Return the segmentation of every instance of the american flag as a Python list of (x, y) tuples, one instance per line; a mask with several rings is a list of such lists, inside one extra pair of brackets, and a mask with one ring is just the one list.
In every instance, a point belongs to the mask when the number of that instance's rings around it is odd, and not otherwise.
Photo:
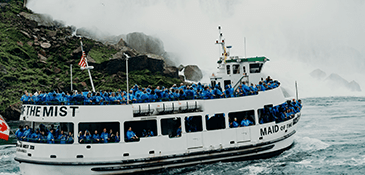
[(84, 51), (83, 50), (82, 56), (79, 63), (77, 64), (82, 67), (86, 67), (86, 55)]

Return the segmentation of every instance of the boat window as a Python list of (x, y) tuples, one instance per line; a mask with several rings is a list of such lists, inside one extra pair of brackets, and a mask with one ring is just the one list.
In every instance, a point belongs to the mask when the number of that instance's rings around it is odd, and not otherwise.
[(187, 133), (193, 132), (197, 132), (202, 131), (202, 117), (200, 116), (188, 116), (190, 117), (185, 117), (185, 129)]
[(78, 141), (79, 143), (83, 144), (104, 143), (116, 143), (120, 142), (120, 123), (118, 122), (81, 122), (83, 123), (79, 123), (79, 130), (77, 135)]
[(273, 105), (265, 105), (264, 108), (258, 109), (258, 115), (259, 123), (262, 124), (271, 122), (275, 121), (275, 117), (276, 118), (272, 110)]
[(233, 64), (233, 74), (240, 74), (239, 64), (235, 64), (234, 66)]
[(207, 130), (212, 130), (225, 129), (225, 114), (223, 113), (219, 113), (221, 114), (213, 114), (215, 115), (208, 117), (210, 116), (206, 115), (206, 126)]
[(231, 80), (224, 80), (224, 87), (226, 87), (226, 86), (231, 84)]
[(22, 126), (18, 127), (23, 131), (17, 131), (15, 134), (18, 140), (37, 143), (54, 144), (73, 144), (74, 142), (74, 124), (72, 123), (60, 122), (33, 122), (33, 125), (29, 124)]
[(157, 136), (157, 121), (155, 120), (145, 120), (141, 121), (129, 121), (124, 123), (124, 133), (125, 141), (128, 142), (138, 141), (142, 138), (154, 137)]
[(211, 81), (212, 88), (213, 87), (215, 87), (216, 83), (216, 81)]
[(243, 73), (246, 73), (246, 69), (244, 65), (243, 68)]
[(252, 126), (250, 125), (255, 125), (255, 123), (254, 110), (250, 110), (248, 111), (232, 112), (228, 114), (229, 118), (229, 124), (230, 128), (243, 127)]
[(162, 119), (161, 120), (161, 125), (162, 135), (169, 135), (170, 139), (171, 138), (181, 137), (182, 133), (181, 124), (181, 118), (179, 117), (174, 117), (176, 118)]
[(230, 65), (226, 65), (226, 68), (227, 74), (230, 74)]
[(250, 73), (260, 73), (263, 63), (256, 63), (248, 65), (250, 66)]

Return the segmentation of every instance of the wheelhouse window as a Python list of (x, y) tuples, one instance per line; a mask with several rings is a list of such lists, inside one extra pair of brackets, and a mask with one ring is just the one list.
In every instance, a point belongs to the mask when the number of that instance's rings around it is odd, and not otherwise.
[(118, 122), (81, 122), (83, 123), (79, 123), (79, 129), (77, 137), (79, 143), (84, 144), (89, 144), (110, 143), (116, 143), (120, 142), (120, 123)]
[(223, 113), (218, 113), (220, 114), (215, 114), (212, 116), (206, 115), (206, 126), (207, 130), (214, 130), (225, 129), (225, 114)]
[(255, 125), (255, 123), (254, 110), (247, 110), (249, 111), (232, 112), (228, 114), (229, 118), (229, 126), (230, 128), (245, 127), (253, 125)]
[(155, 120), (146, 120), (142, 121), (133, 121), (125, 122), (124, 125), (124, 131), (125, 141), (128, 142), (138, 141), (142, 138), (146, 138), (153, 137), (157, 136), (157, 121)]
[(227, 74), (230, 74), (230, 65), (226, 65), (226, 68)]
[(174, 117), (176, 118), (161, 119), (161, 127), (162, 135), (167, 135), (171, 138), (181, 137), (182, 135), (181, 122), (181, 118), (179, 117)]
[(233, 64), (233, 74), (240, 74), (240, 70), (239, 67), (240, 65), (239, 64), (235, 64), (234, 66)]
[(202, 116), (188, 116), (190, 117), (185, 117), (185, 129), (187, 133), (198, 132), (202, 131), (203, 130), (202, 127)]
[(37, 143), (52, 144), (70, 144), (74, 143), (74, 124), (72, 123), (61, 122), (57, 123), (41, 122), (34, 122), (33, 125), (29, 124), (24, 125), (20, 125), (18, 130), (17, 130), (15, 134), (18, 140)]
[(250, 73), (260, 73), (261, 71), (261, 70), (263, 63), (254, 63), (249, 65), (250, 67)]

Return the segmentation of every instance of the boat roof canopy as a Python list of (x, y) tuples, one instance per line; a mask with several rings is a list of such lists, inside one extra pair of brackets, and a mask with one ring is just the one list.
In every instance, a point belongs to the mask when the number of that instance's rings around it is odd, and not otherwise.
[[(257, 57), (245, 58), (237, 58), (233, 59), (227, 58), (226, 63), (239, 62), (257, 62), (255, 61), (263, 62), (270, 61), (267, 57), (263, 56), (259, 57), (255, 56)], [(220, 60), (216, 62), (219, 64), (221, 64), (223, 60)], [(239, 60), (241, 61), (238, 61)]]

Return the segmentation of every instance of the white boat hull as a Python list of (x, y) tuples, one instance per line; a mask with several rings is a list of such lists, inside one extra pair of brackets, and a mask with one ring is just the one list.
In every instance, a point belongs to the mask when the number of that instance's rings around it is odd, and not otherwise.
[(132, 163), (108, 163), (106, 162), (98, 164), (97, 162), (71, 165), (57, 165), (33, 162), (23, 162), (19, 159), (21, 172), (23, 175), (32, 174), (43, 175), (50, 174), (50, 172), (55, 175), (72, 174), (83, 174), (87, 175), (92, 174), (125, 174), (141, 172), (161, 170), (162, 169), (191, 166), (199, 164), (212, 163), (222, 161), (245, 160), (271, 157), (279, 154), (288, 149), (292, 146), (294, 139), (295, 129), (292, 132), (285, 135), (283, 137), (256, 145), (245, 146), (222, 150), (215, 150), (203, 152), (201, 154), (197, 153), (179, 157), (179, 156), (157, 160), (148, 160)]

